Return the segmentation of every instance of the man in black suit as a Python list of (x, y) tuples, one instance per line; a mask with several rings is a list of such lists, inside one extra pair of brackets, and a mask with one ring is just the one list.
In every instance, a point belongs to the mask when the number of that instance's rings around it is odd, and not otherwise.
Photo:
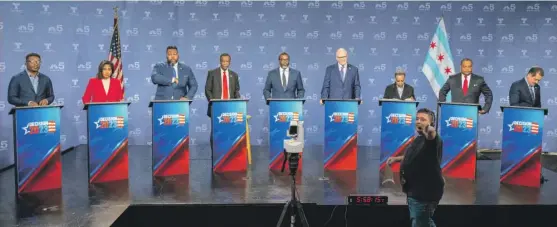
[(451, 91), (452, 98), (451, 102), (460, 103), (472, 103), (479, 104), (480, 95), (484, 94), (485, 104), (478, 113), (483, 114), (488, 113), (491, 107), (493, 99), (492, 91), (486, 83), (483, 77), (472, 73), (472, 67), (473, 63), (471, 59), (465, 57), (461, 62), (461, 72), (451, 76), (449, 78), (442, 87), (439, 92), (439, 102), (445, 102), (448, 92)]
[(25, 106), (43, 106), (50, 105), (54, 100), (54, 94), (52, 82), (49, 77), (39, 71), (41, 64), (41, 56), (36, 53), (31, 53), (25, 56), (26, 61), (25, 63), (26, 69), (11, 78), (8, 87), (8, 102), (13, 105), (18, 107)]
[[(212, 106), (211, 99), (237, 99), (241, 98), (240, 93), (240, 89), (239, 78), (237, 73), (229, 69), (231, 61), (231, 57), (228, 53), (224, 53), (220, 55), (220, 67), (209, 71), (207, 76), (207, 80), (205, 86), (205, 93), (206, 97), (209, 102), (207, 111), (207, 115), (211, 118)], [(210, 144), (212, 150), (213, 144), (213, 139), (212, 135), (213, 133), (213, 127), (211, 126)]]
[(395, 73), (395, 83), (392, 84), (387, 86), (385, 90), (383, 98), (386, 99), (395, 99), (402, 100), (413, 101), (415, 100), (414, 89), (413, 87), (405, 83), (405, 72), (401, 70), (397, 70)]
[(534, 107), (541, 108), (541, 94), (540, 87), (538, 84), (544, 76), (544, 70), (540, 67), (532, 67), (528, 72), (526, 77), (514, 82), (511, 86), (509, 92), (509, 97), (510, 105), (513, 106)]

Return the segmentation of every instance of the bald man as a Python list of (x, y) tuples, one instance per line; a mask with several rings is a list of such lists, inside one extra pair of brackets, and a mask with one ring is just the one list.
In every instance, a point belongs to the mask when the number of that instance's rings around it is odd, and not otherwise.
[(336, 53), (336, 57), (337, 63), (327, 67), (321, 93), (321, 99), (320, 101), (323, 105), (323, 99), (360, 99), (360, 82), (358, 68), (352, 65), (347, 63), (348, 61), (347, 51), (343, 48), (339, 48)]

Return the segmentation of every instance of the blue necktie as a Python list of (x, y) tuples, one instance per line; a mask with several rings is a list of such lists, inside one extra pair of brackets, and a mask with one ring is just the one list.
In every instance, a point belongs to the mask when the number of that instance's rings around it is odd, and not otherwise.
[(532, 99), (535, 103), (535, 90), (534, 92), (535, 87), (531, 86), (529, 86), (530, 90), (529, 88), (531, 95)]
[[(179, 79), (178, 78), (177, 73), (175, 68), (173, 67), (172, 66), (173, 78)], [(175, 83), (173, 83), (172, 86), (175, 87), (178, 85)]]
[(341, 64), (341, 68), (340, 72), (342, 80), (343, 83), (345, 79), (345, 74), (344, 67), (346, 66), (342, 65)]

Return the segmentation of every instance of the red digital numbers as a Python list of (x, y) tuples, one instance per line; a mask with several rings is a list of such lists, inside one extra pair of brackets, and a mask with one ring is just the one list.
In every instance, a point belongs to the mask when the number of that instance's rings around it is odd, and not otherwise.
[(29, 128), (30, 134), (39, 134), (39, 126), (30, 126)]
[(171, 125), (172, 123), (172, 119), (168, 117), (164, 118), (164, 124), (167, 125)]
[(101, 121), (101, 126), (99, 127), (104, 128), (109, 128), (109, 122), (107, 121)]

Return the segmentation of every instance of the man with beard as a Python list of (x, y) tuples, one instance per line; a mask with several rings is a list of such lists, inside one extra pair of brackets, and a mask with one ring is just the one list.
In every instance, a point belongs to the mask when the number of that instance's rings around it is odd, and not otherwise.
[(9, 83), (8, 90), (8, 102), (13, 105), (18, 107), (25, 106), (45, 106), (51, 104), (54, 99), (53, 85), (49, 77), (39, 72), (41, 61), (40, 55), (36, 53), (29, 53), (25, 59), (26, 70), (23, 71), (12, 77)]
[(293, 69), (289, 67), (289, 56), (285, 51), (279, 55), (279, 68), (274, 69), (269, 72), (266, 80), (265, 85), (263, 92), (265, 99), (275, 98), (302, 99), (304, 98), (305, 91), (301, 74), (298, 70)]
[(408, 148), (403, 156), (391, 157), (387, 161), (388, 166), (392, 163), (401, 161), (400, 176), (403, 190), (407, 195), (407, 201), (409, 209), (410, 217), (413, 227), (420, 226), (420, 227), (427, 226), (434, 227), (435, 223), (432, 219), (434, 212), (442, 197), (444, 189), (444, 180), (442, 176), (441, 169), (442, 148), (443, 143), (440, 137), (436, 132), (434, 123), (435, 119), (435, 114), (429, 109), (424, 108), (417, 111), (416, 122), (416, 130), (418, 135)]
[(155, 100), (193, 100), (198, 87), (198, 85), (195, 76), (190, 67), (182, 63), (178, 62), (179, 58), (178, 50), (176, 46), (168, 46), (166, 52), (167, 58), (166, 62), (157, 63), (153, 68), (151, 79), (152, 83), (157, 85), (157, 88), (155, 96)]

